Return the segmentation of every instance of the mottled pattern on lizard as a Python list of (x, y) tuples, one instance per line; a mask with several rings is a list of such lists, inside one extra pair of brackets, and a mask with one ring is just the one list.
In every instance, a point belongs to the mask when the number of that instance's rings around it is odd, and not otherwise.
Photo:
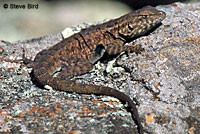
[(50, 85), (53, 89), (61, 91), (89, 94), (106, 95), (115, 97), (123, 101), (127, 102), (131, 110), (132, 117), (137, 125), (139, 133), (143, 134), (143, 128), (137, 111), (136, 106), (129, 96), (115, 89), (108, 87), (94, 85), (90, 85), (78, 83), (74, 80), (70, 79), (75, 76), (84, 74), (90, 71), (93, 67), (93, 66), (105, 53), (109, 55), (116, 55), (122, 52), (139, 52), (143, 50), (140, 45), (132, 46), (125, 45), (125, 43), (132, 41), (134, 38), (144, 34), (159, 24), (165, 17), (165, 13), (156, 9), (149, 6), (127, 14), (117, 19), (111, 20), (105, 23), (93, 26), (86, 29), (82, 29), (79, 33), (74, 34), (48, 49), (43, 50), (37, 54), (33, 62), (30, 64), (33, 69), (32, 74), (34, 78), (40, 86)]

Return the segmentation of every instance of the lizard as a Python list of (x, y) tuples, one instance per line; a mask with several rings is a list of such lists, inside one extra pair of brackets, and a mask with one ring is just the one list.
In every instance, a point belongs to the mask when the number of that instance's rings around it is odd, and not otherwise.
[(139, 53), (144, 49), (139, 45), (124, 45), (127, 43), (132, 41), (136, 38), (143, 35), (160, 24), (161, 22), (166, 16), (165, 12), (157, 10), (155, 7), (147, 6), (135, 11), (133, 11), (120, 17), (101, 24), (91, 26), (87, 28), (83, 29), (78, 33), (76, 33), (47, 49), (40, 51), (35, 57), (33, 61), (28, 63), (29, 67), (33, 68), (31, 74), (33, 78), (37, 83), (38, 86), (43, 87), (47, 85), (51, 87), (55, 90), (73, 93), (103, 95), (111, 96), (117, 98), (123, 102), (127, 102), (133, 119), (135, 121), (139, 133), (142, 134), (144, 133), (143, 127), (140, 120), (136, 105), (130, 97), (124, 93), (116, 89), (110, 87), (94, 85), (78, 83), (77, 84), (75, 80), (71, 80), (73, 77), (87, 73), (93, 68), (94, 64), (102, 58), (105, 54), (110, 55), (117, 55), (124, 51), (128, 53), (133, 52)]

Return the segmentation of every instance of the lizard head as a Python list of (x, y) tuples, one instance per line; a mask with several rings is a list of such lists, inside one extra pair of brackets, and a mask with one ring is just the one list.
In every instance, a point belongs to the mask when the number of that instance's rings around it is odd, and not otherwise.
[(149, 31), (153, 28), (160, 24), (162, 20), (164, 20), (166, 16), (165, 12), (161, 11), (158, 10), (153, 7), (149, 6), (148, 6), (131, 13), (130, 13), (126, 16), (122, 16), (121, 21), (123, 23), (119, 23), (119, 27), (121, 27), (119, 31), (119, 36), (123, 37), (121, 38), (129, 39), (142, 35)]

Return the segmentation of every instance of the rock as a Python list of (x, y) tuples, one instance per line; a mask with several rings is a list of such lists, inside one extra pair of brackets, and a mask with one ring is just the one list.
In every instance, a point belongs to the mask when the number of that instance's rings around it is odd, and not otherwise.
[[(87, 83), (94, 82), (95, 84), (107, 86), (115, 88), (127, 94), (132, 98), (137, 98), (139, 114), (146, 133), (162, 134), (183, 134), (187, 133), (194, 134), (200, 133), (200, 61), (200, 23), (199, 19), (200, 13), (200, 3), (187, 4), (175, 3), (172, 5), (156, 7), (166, 12), (167, 16), (161, 25), (154, 31), (133, 41), (128, 45), (140, 44), (144, 47), (145, 51), (140, 54), (131, 53), (129, 56), (119, 56), (115, 63), (127, 69), (120, 71), (118, 77), (114, 77), (110, 74), (105, 75), (106, 64), (102, 62), (97, 64), (92, 72), (90, 72), (77, 78), (79, 82)], [(108, 96), (83, 95), (72, 93), (68, 93), (51, 90), (41, 89), (33, 84), (30, 77), (28, 68), (19, 62), (15, 63), (8, 62), (4, 59), (17, 60), (21, 60), (24, 48), (27, 57), (33, 58), (40, 51), (53, 45), (62, 40), (62, 34), (56, 34), (30, 40), (12, 43), (6, 42), (1, 42), (0, 47), (2, 51), (0, 54), (0, 95), (1, 99), (0, 104), (0, 117), (1, 123), (0, 132), (19, 133), (86, 133), (90, 134), (97, 133), (101, 134), (106, 133), (137, 133), (136, 127), (132, 119), (130, 114), (121, 102)]]

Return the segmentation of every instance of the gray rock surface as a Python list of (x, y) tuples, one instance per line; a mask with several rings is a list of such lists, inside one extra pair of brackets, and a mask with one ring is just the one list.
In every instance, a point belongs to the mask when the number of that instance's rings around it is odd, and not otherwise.
[[(138, 55), (132, 53), (128, 56), (124, 55), (119, 56), (114, 63), (122, 67), (108, 67), (106, 62), (97, 63), (92, 71), (87, 74), (77, 77), (77, 81), (85, 83), (90, 83), (112, 87), (126, 93), (132, 98), (136, 98), (138, 103), (138, 110), (146, 133), (159, 134), (200, 134), (200, 37), (200, 3), (189, 4), (175, 3), (176, 4), (166, 6), (158, 7), (157, 8), (166, 12), (167, 16), (162, 25), (148, 35), (139, 38), (130, 43), (130, 45), (137, 44), (141, 44), (146, 50)], [(3, 59), (22, 59), (22, 48), (24, 48), (27, 57), (33, 57), (40, 51), (62, 40), (61, 34), (57, 34), (26, 41), (21, 41), (13, 43), (5, 42), (0, 43), (0, 111), (0, 132), (15, 133), (60, 133), (81, 134), (85, 133), (90, 134), (104, 134), (109, 133), (118, 134), (137, 133), (136, 126), (125, 106), (118, 100), (112, 97), (102, 96), (73, 94), (38, 88), (33, 84), (29, 75), (31, 69), (29, 69), (21, 63), (15, 63), (7, 62)], [(110, 70), (106, 74), (105, 70)], [(141, 82), (142, 78), (145, 81)]]

